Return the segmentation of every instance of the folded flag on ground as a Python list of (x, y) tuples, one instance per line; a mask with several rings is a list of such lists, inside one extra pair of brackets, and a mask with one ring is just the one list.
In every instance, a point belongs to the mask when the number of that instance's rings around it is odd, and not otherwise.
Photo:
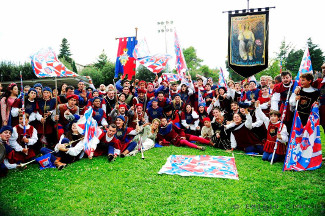
[(51, 153), (47, 153), (49, 154), (46, 154), (42, 156), (35, 159), (40, 165), (40, 169), (42, 170), (48, 168), (56, 168), (56, 167), (51, 161), (52, 154)]

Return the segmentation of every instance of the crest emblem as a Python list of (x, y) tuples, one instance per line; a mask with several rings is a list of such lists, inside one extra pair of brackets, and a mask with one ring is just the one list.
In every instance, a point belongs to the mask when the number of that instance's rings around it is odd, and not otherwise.
[(128, 49), (126, 47), (124, 50), (123, 48), (123, 53), (120, 57), (120, 59), (119, 59), (122, 65), (125, 66), (129, 59), (129, 55), (127, 53)]

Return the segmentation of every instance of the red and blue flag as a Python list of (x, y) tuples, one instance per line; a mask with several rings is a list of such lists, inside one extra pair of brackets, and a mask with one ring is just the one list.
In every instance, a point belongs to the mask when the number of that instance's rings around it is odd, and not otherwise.
[(289, 170), (302, 171), (309, 170), (313, 170), (321, 167), (322, 159), (322, 155), (320, 134), (319, 121), (320, 123), (319, 114), (319, 109), (318, 105), (314, 104), (310, 115), (307, 123), (304, 127), (297, 111), (295, 113), (294, 120), (291, 133), (284, 165), (283, 171)]
[(66, 77), (73, 76), (71, 77), (76, 77), (79, 75), (68, 69), (60, 62), (55, 53), (51, 48), (47, 48), (49, 49), (43, 49), (39, 51), (35, 54), (31, 56), (31, 62), (35, 75), (40, 78), (49, 77)]
[(161, 75), (162, 79), (163, 79), (169, 82), (176, 82), (180, 79), (178, 74), (168, 73), (164, 73)]
[(225, 79), (224, 76), (222, 68), (220, 66), (219, 79), (218, 86), (221, 87), (226, 87), (227, 89), (227, 84)]
[(164, 174), (186, 176), (193, 176), (206, 177), (223, 178), (234, 179), (238, 180), (239, 179), (234, 157), (218, 156), (200, 155), (194, 156), (196, 155), (172, 155), (168, 157), (166, 164), (159, 170), (158, 174)]
[(179, 76), (182, 80), (186, 80), (185, 76), (186, 76), (187, 67), (185, 59), (182, 51), (180, 45), (179, 40), (177, 35), (176, 30), (174, 32), (175, 40), (174, 44), (176, 57), (176, 69)]
[(311, 58), (309, 52), (308, 45), (306, 49), (305, 49), (303, 57), (301, 62), (300, 67), (295, 80), (292, 90), (293, 93), (295, 89), (298, 84), (300, 84), (299, 79), (301, 74), (306, 73), (313, 73), (312, 65), (311, 60)]
[(115, 70), (115, 78), (118, 78), (121, 73), (123, 76), (123, 79), (126, 75), (130, 81), (135, 74), (136, 62), (134, 57), (133, 54), (134, 49), (137, 43), (136, 37), (125, 37), (123, 38), (119, 38), (119, 43), (117, 55)]
[(205, 108), (206, 104), (205, 99), (204, 99), (200, 90), (199, 88), (198, 90), (198, 106), (199, 106), (203, 105)]
[(92, 117), (93, 111), (92, 107), (89, 107), (89, 108), (85, 113), (83, 117), (78, 120), (77, 125), (78, 130), (80, 134), (84, 135), (84, 140), (83, 138), (84, 144), (84, 152), (89, 156), (96, 149), (97, 145), (99, 142), (99, 136), (100, 136), (102, 132), (98, 125), (97, 121)]

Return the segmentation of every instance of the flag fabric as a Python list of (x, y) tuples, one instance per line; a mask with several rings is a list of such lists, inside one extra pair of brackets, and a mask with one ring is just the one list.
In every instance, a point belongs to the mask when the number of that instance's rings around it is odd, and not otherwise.
[(318, 105), (314, 104), (310, 115), (307, 124), (303, 127), (301, 120), (297, 111), (295, 113), (294, 120), (291, 133), (284, 165), (283, 171), (289, 170), (302, 171), (309, 170), (313, 170), (321, 167), (322, 159), (321, 141), (320, 137), (319, 118), (319, 109)]
[(223, 178), (234, 179), (238, 180), (238, 174), (234, 157), (219, 156), (199, 155), (193, 156), (195, 155), (172, 155), (168, 157), (166, 164), (159, 170), (158, 174), (164, 174), (186, 176), (197, 176), (204, 177)]
[(282, 72), (282, 57), (280, 60), (280, 75)]
[(85, 113), (83, 117), (78, 120), (77, 124), (78, 132), (84, 136), (83, 143), (84, 141), (84, 152), (89, 156), (96, 148), (96, 147), (99, 142), (99, 138), (98, 138), (101, 134), (102, 132), (100, 128), (99, 128), (96, 120), (92, 118), (93, 110), (91, 106)]
[(52, 154), (51, 153), (47, 153), (49, 154), (46, 154), (42, 156), (35, 159), (40, 165), (40, 170), (46, 169), (49, 168), (56, 168), (56, 166), (51, 162), (51, 158)]
[(152, 72), (158, 74), (156, 73), (160, 73), (166, 66), (168, 62), (171, 58), (171, 56), (169, 55), (161, 55), (157, 54), (157, 55), (150, 56), (139, 59), (137, 59), (139, 63), (146, 67), (148, 69)]
[(187, 68), (186, 62), (182, 51), (180, 45), (179, 40), (177, 35), (176, 30), (174, 32), (175, 40), (174, 44), (176, 57), (176, 69), (179, 76), (182, 80), (187, 80), (185, 79)]
[(206, 104), (205, 99), (204, 99), (200, 90), (199, 88), (198, 91), (198, 106), (202, 105), (203, 104), (205, 108)]
[(167, 80), (169, 82), (175, 82), (179, 80), (180, 78), (178, 74), (168, 73), (164, 73), (161, 75), (162, 79)]
[(218, 86), (221, 87), (226, 87), (227, 89), (227, 84), (225, 79), (224, 76), (222, 68), (220, 66), (219, 79)]
[(134, 49), (133, 53), (133, 57), (138, 60), (143, 58), (151, 56), (147, 43), (145, 38), (140, 40), (139, 40)]
[(313, 73), (312, 65), (311, 60), (311, 58), (309, 52), (308, 45), (306, 49), (305, 49), (303, 57), (301, 62), (300, 67), (295, 80), (292, 90), (293, 93), (295, 89), (298, 84), (300, 84), (299, 79), (301, 74), (306, 73)]
[(119, 43), (117, 55), (115, 70), (115, 78), (118, 78), (121, 73), (123, 76), (123, 79), (126, 75), (130, 81), (135, 74), (136, 62), (134, 57), (133, 54), (134, 49), (137, 43), (136, 37), (125, 37), (123, 38), (119, 38)]
[(53, 48), (49, 48), (47, 49), (43, 49), (39, 51), (35, 54), (30, 57), (31, 58), (31, 62), (35, 75), (40, 78), (49, 77), (67, 77), (69, 76), (76, 77), (79, 75), (66, 68), (58, 59), (55, 53), (52, 49)]

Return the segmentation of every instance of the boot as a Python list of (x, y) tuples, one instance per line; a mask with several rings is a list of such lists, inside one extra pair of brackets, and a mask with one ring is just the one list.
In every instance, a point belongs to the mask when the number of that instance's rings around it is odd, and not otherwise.
[(59, 157), (58, 156), (54, 162), (55, 167), (56, 166), (58, 170), (61, 170), (66, 167), (66, 164), (59, 161), (62, 159)]
[(129, 150), (125, 150), (124, 152), (120, 154), (120, 157), (123, 158), (129, 153)]
[(108, 161), (110, 162), (114, 161), (115, 158), (114, 155), (110, 154), (108, 156)]

